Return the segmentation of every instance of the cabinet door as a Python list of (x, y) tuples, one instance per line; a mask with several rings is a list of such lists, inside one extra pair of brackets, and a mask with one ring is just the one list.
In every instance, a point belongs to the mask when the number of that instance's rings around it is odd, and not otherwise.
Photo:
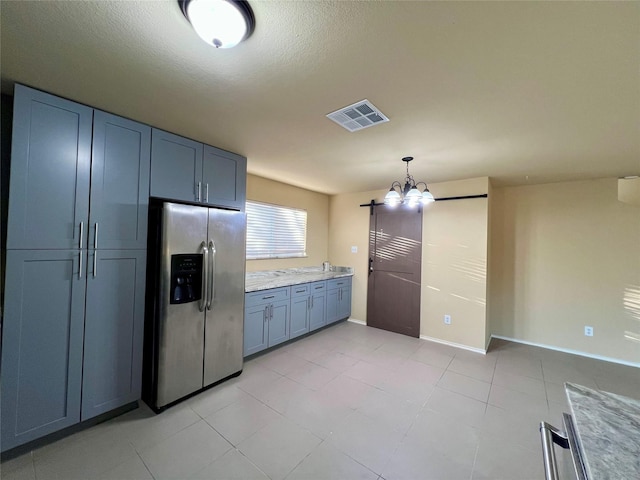
[(141, 393), (142, 351), (143, 343), (146, 254), (144, 250), (98, 250), (91, 253), (88, 271), (87, 286), (82, 392), (82, 421), (139, 399)]
[(228, 207), (244, 211), (246, 194), (246, 158), (239, 155), (224, 151), (205, 144), (203, 162), (203, 201), (211, 205)]
[(289, 300), (284, 301), (274, 302), (270, 305), (270, 314), (268, 332), (268, 346), (270, 347), (283, 342), (289, 339), (290, 304)]
[(303, 296), (293, 296), (291, 300), (290, 334), (288, 338), (292, 339), (309, 332), (309, 314), (310, 298), (307, 294)]
[[(80, 251), (37, 251), (15, 250), (7, 252), (6, 274), (10, 281), (6, 283), (2, 346), (1, 445), (4, 451), (77, 423), (80, 418), (80, 413), (86, 265), (85, 258), (79, 263)], [(78, 277), (82, 266), (82, 278)]]
[(202, 166), (203, 144), (160, 130), (152, 129), (150, 196), (173, 200), (180, 200), (188, 202), (200, 202), (202, 197)]
[(267, 348), (268, 326), (268, 311), (269, 305), (261, 304), (250, 304), (248, 300), (245, 307), (244, 326), (244, 345), (243, 354), (245, 357), (258, 352)]
[(20, 85), (15, 86), (11, 163), (7, 249), (70, 249), (79, 247), (82, 221), (85, 235), (88, 218), (89, 182), (93, 109)]
[(326, 309), (326, 324), (332, 323), (339, 320), (339, 302), (340, 288), (336, 289), (332, 289), (327, 291)]
[(310, 330), (314, 330), (320, 328), (326, 324), (326, 292), (322, 291), (313, 294), (311, 298), (310, 321)]
[(92, 151), (89, 239), (90, 245), (94, 247), (96, 232), (98, 249), (145, 249), (147, 237), (151, 128), (147, 126), (120, 117), (96, 110), (94, 114), (94, 133)]
[(340, 292), (339, 300), (338, 317), (340, 319), (348, 318), (351, 313), (351, 286), (350, 284), (347, 286), (341, 287)]

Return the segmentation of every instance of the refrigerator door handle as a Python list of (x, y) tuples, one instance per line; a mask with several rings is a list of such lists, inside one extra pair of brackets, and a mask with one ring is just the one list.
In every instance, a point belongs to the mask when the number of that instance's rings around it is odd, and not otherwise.
[(210, 269), (208, 287), (208, 297), (206, 306), (207, 310), (211, 310), (211, 306), (215, 299), (215, 283), (216, 261), (216, 249), (214, 241), (210, 239), (208, 248), (209, 252), (210, 260)]
[(202, 281), (201, 298), (199, 304), (199, 311), (203, 312), (207, 303), (206, 298), (207, 293), (208, 273), (208, 252), (206, 242), (202, 241), (200, 245), (200, 249), (202, 249), (203, 253)]

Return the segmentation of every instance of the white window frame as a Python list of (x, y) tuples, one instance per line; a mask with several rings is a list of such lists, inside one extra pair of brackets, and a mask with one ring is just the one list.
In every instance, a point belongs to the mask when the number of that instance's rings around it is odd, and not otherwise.
[(246, 260), (289, 258), (300, 258), (307, 257), (306, 248), (307, 226), (307, 211), (291, 207), (247, 200), (246, 204), (247, 224)]

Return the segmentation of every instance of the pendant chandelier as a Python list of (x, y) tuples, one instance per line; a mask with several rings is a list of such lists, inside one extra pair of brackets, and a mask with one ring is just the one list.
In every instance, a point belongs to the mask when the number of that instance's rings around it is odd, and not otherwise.
[[(409, 172), (409, 162), (413, 160), (413, 157), (405, 157), (401, 160), (406, 163), (406, 176), (404, 186), (398, 181), (393, 182), (389, 191), (385, 196), (384, 203), (391, 206), (401, 204), (406, 204), (410, 206), (414, 206), (421, 203), (426, 205), (435, 201), (433, 196), (429, 191), (426, 182), (416, 182)], [(424, 185), (424, 190), (420, 191), (418, 185)]]

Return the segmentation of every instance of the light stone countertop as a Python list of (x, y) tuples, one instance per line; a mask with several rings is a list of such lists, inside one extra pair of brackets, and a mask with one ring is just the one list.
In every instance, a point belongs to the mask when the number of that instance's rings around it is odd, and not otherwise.
[(274, 288), (284, 287), (288, 286), (349, 276), (353, 276), (354, 272), (352, 267), (344, 267), (332, 266), (330, 271), (323, 271), (322, 267), (309, 267), (262, 271), (250, 272), (246, 272), (245, 287), (245, 292), (252, 292)]
[(588, 478), (592, 480), (619, 479), (640, 479), (640, 401), (612, 393), (594, 390), (571, 383), (565, 383), (565, 389), (587, 471)]

